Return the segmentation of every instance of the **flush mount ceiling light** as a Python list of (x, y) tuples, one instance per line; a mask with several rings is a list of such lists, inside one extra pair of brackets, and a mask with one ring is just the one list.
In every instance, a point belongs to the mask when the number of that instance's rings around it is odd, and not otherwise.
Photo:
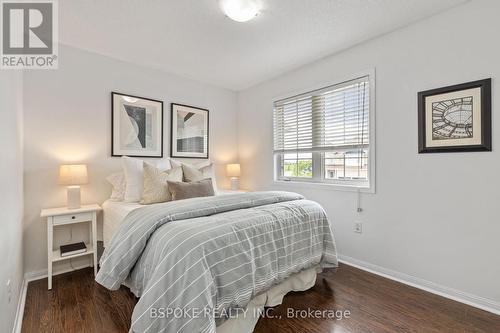
[(235, 21), (240, 22), (245, 22), (250, 20), (259, 14), (261, 7), (258, 0), (219, 0), (220, 7), (225, 14), (230, 18)]

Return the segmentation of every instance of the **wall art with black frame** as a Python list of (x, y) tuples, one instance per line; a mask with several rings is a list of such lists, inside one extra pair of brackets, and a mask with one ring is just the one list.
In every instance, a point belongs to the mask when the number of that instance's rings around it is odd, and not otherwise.
[(477, 81), (471, 82), (425, 91), (418, 93), (418, 119), (419, 153), (461, 152), (478, 151), (491, 151), (492, 147), (491, 134), (492, 130), (491, 119), (491, 78)]
[(121, 156), (154, 157), (159, 158), (163, 157), (163, 103), (162, 101), (120, 93), (111, 92), (112, 106), (112, 156)]
[(208, 159), (209, 155), (209, 110), (187, 105), (171, 103), (171, 157), (184, 158), (204, 158)]

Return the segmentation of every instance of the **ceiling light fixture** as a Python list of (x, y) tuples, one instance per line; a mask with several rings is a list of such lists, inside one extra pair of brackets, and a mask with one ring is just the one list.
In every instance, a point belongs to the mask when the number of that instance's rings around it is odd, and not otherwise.
[(220, 7), (225, 14), (230, 18), (235, 21), (240, 22), (245, 22), (250, 20), (258, 15), (261, 8), (260, 4), (258, 0), (220, 0), (219, 3)]

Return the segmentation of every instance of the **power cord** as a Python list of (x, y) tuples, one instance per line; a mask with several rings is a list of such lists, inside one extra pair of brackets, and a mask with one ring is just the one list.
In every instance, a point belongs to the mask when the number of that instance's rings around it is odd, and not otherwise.
[(357, 188), (357, 209), (356, 209), (358, 213), (361, 213), (363, 210), (361, 206), (361, 193), (360, 188)]

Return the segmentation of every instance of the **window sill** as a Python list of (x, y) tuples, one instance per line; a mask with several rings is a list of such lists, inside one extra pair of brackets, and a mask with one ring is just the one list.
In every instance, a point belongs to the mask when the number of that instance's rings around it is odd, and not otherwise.
[(274, 180), (272, 185), (281, 186), (288, 187), (288, 186), (297, 188), (312, 189), (316, 189), (336, 191), (351, 192), (358, 192), (371, 194), (375, 194), (375, 190), (374, 186), (367, 187), (351, 185), (346, 185), (327, 183), (321, 183), (297, 181), (292, 181)]

